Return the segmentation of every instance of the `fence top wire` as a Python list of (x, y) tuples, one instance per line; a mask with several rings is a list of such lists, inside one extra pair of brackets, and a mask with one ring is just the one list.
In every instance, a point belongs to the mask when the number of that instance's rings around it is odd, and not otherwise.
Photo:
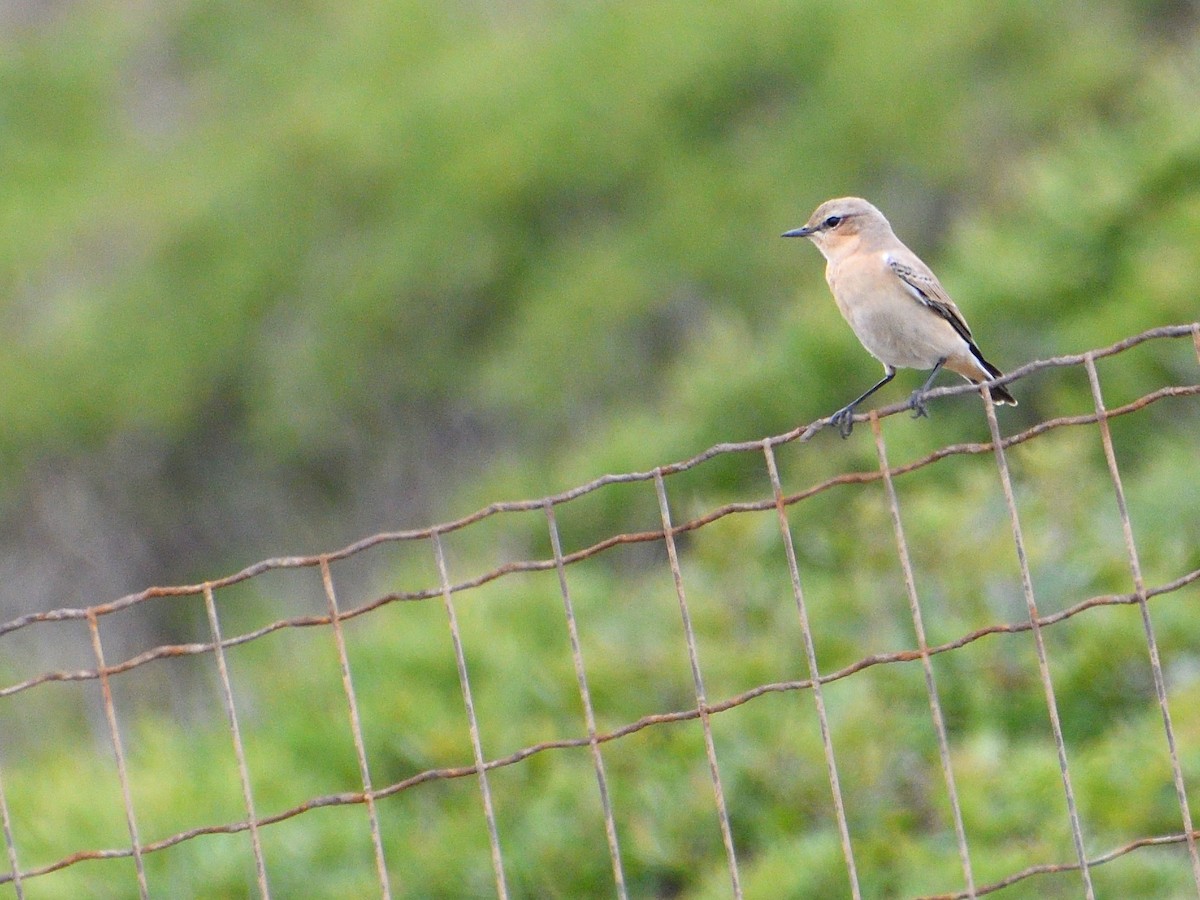
[[(329, 589), (329, 564), (383, 543), (427, 540), (440, 549), (440, 537), (501, 513), (542, 510), (553, 526), (553, 508), (612, 484), (655, 481), (663, 505), (663, 477), (691, 469), (721, 454), (765, 451), (769, 461), (773, 446), (807, 441), (828, 424), (827, 418), (773, 437), (748, 442), (718, 444), (693, 457), (648, 471), (604, 476), (570, 490), (536, 500), (494, 503), (459, 519), (426, 528), (378, 533), (331, 553), (267, 559), (225, 577), (195, 585), (156, 587), (83, 609), (65, 608), (23, 616), (0, 626), (0, 638), (35, 623), (86, 619), (97, 642), (97, 618), (160, 597), (204, 595), (213, 619), (212, 641), (159, 646), (121, 662), (105, 662), (97, 644), (97, 670), (46, 672), (0, 690), (2, 698), (46, 682), (106, 679), (157, 659), (211, 653), (252, 641), (278, 629), (339, 623), (392, 602), (442, 598), (449, 607), (452, 594), (474, 588), (511, 573), (554, 570), (590, 557), (620, 544), (665, 541), (734, 513), (777, 509), (784, 525), (783, 508), (841, 484), (865, 484), (918, 470), (952, 455), (989, 453), (1020, 444), (1060, 427), (1099, 423), (1106, 430), (1108, 420), (1134, 412), (1166, 398), (1200, 396), (1200, 384), (1165, 386), (1118, 407), (1105, 409), (1097, 394), (1095, 412), (1046, 420), (1016, 434), (986, 442), (948, 445), (895, 468), (884, 462), (880, 443), (881, 468), (840, 474), (785, 496), (777, 483), (770, 499), (727, 504), (683, 523), (670, 523), (664, 504), (661, 529), (613, 535), (566, 555), (556, 544), (551, 558), (509, 562), (460, 583), (450, 585), (443, 566), (441, 583), (428, 589), (387, 594), (350, 609), (339, 609)], [(139, 863), (142, 856), (206, 834), (250, 832), (318, 808), (373, 803), (426, 782), (474, 776), (483, 782), (486, 772), (515, 764), (547, 750), (592, 747), (602, 791), (604, 774), (597, 747), (655, 725), (699, 719), (705, 726), (714, 785), (720, 797), (719, 773), (707, 723), (709, 715), (734, 708), (769, 693), (809, 690), (819, 696), (820, 686), (883, 664), (923, 660), (932, 702), (937, 703), (928, 657), (949, 652), (996, 634), (1034, 631), (1102, 606), (1141, 604), (1181, 589), (1200, 580), (1200, 568), (1154, 587), (1137, 580), (1133, 593), (1093, 596), (1052, 614), (1040, 614), (1031, 607), (1031, 618), (1024, 622), (989, 625), (944, 643), (928, 646), (922, 636), (919, 649), (871, 654), (833, 671), (819, 672), (813, 663), (808, 678), (766, 684), (711, 702), (701, 689), (696, 659), (697, 700), (694, 708), (650, 714), (601, 733), (590, 720), (587, 736), (535, 742), (503, 757), (485, 758), (477, 742), (474, 764), (431, 768), (379, 788), (372, 788), (357, 723), (363, 789), (313, 797), (297, 805), (265, 815), (256, 814), (248, 792), (249, 772), (242, 771), (247, 790), (245, 821), (201, 826), (144, 843), (137, 835), (125, 772), (121, 773), (132, 843), (128, 848), (80, 851), (41, 866), (20, 871), (16, 865), (6, 805), (0, 795), (12, 872), (0, 875), (0, 884), (12, 882), (22, 897), (20, 879), (56, 871), (84, 860), (132, 858)], [(212, 592), (274, 570), (319, 567), (329, 595), (329, 614), (284, 618), (249, 632), (223, 638), (215, 621)], [(987, 885), (973, 885), (959, 826), (968, 890), (943, 897), (971, 897), (989, 893), (1037, 874), (1088, 869), (1146, 846), (1193, 842), (1187, 834), (1140, 838), (1088, 860), (1081, 850), (1079, 862), (1034, 865)], [(1096, 391), (1094, 361), (1129, 349), (1146, 341), (1190, 335), (1200, 357), (1200, 324), (1154, 328), (1098, 350), (1032, 362), (997, 380), (1006, 383), (1047, 368), (1086, 365)], [(878, 419), (908, 410), (907, 403), (897, 403), (855, 418), (870, 421), (879, 442)], [(976, 385), (962, 384), (930, 391), (932, 398), (979, 391)], [(373, 824), (382, 888), (388, 894), (386, 871), (377, 824)], [(120, 739), (112, 699), (105, 692), (110, 728), (119, 755)], [(499, 892), (503, 895), (504, 876), (493, 825), (493, 848)], [(610, 844), (618, 885), (622, 880), (613, 824), (609, 822)], [(735, 894), (739, 893), (731, 835), (726, 835)], [(343, 654), (344, 686), (353, 709), (353, 690)], [(230, 695), (227, 706), (236, 741), (236, 716)], [(259, 853), (260, 895), (268, 895)], [(847, 837), (846, 853), (853, 883), (853, 864)], [(943, 768), (949, 768), (949, 753), (943, 748)], [(583, 692), (582, 660), (576, 660)], [(897, 536), (903, 553), (903, 541), (896, 518)], [(686, 602), (677, 578), (680, 604)], [(138, 887), (146, 895), (144, 876)]]
[[(571, 489), (539, 499), (495, 502), (463, 517), (423, 528), (378, 532), (329, 553), (267, 558), (223, 577), (195, 584), (152, 587), (86, 608), (64, 608), (27, 614), (0, 624), (0, 637), (36, 623), (102, 617), (157, 598), (203, 595), (205, 590), (225, 588), (274, 570), (318, 567), (351, 557), (382, 544), (428, 540), (435, 534), (446, 535), (502, 513), (538, 511), (549, 505), (561, 505), (610, 485), (652, 481), (657, 475), (668, 476), (692, 469), (715, 457), (726, 454), (762, 452), (763, 440), (719, 443), (687, 459), (645, 471), (604, 475)], [(1200, 322), (1154, 328), (1096, 350), (1032, 361), (994, 381), (1003, 385), (1042, 370), (1083, 365), (1088, 360), (1113, 356), (1150, 340), (1191, 336), (1200, 349)], [(992, 442), (951, 444), (912, 462), (892, 469), (893, 474), (905, 474), (953, 455), (991, 453)], [(1097, 423), (1097, 413), (1052, 418), (1002, 440), (1004, 447), (1017, 445), (1059, 427)], [(550, 570), (556, 565), (553, 559), (505, 564), (473, 579), (451, 585), (451, 592), (467, 590), (514, 572)], [(620, 544), (662, 540), (662, 530), (614, 535), (596, 544), (563, 556), (568, 565)], [(837, 485), (874, 482), (882, 476), (877, 470), (844, 473), (784, 498), (789, 506)], [(1164, 387), (1126, 405), (1107, 410), (1108, 419), (1136, 411), (1165, 398), (1200, 394), (1200, 384)], [(771, 509), (773, 500), (725, 505), (703, 517), (673, 526), (676, 533), (693, 530), (731, 513)], [(351, 618), (393, 601), (429, 599), (442, 596), (441, 587), (433, 586), (421, 591), (389, 593), (368, 604), (342, 612), (341, 618)], [(828, 425), (828, 417), (766, 439), (772, 447), (793, 442), (807, 442)], [(928, 391), (930, 399), (978, 392), (978, 386), (965, 382)], [(328, 625), (327, 616), (308, 616), (270, 625), (267, 631), (288, 625)], [(910, 411), (906, 400), (874, 410), (879, 419)], [(869, 413), (856, 414), (855, 421), (868, 421)]]

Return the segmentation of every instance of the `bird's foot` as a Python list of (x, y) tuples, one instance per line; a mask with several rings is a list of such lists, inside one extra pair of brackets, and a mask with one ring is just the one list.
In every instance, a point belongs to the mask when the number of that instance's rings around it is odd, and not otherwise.
[(854, 424), (853, 419), (856, 404), (850, 404), (831, 415), (828, 421), (831, 426), (837, 427), (842, 438), (845, 439), (849, 437), (853, 429)]
[(924, 391), (919, 389), (913, 392), (908, 402), (908, 407), (913, 410), (913, 414), (912, 418), (917, 418), (928, 417), (928, 414)]

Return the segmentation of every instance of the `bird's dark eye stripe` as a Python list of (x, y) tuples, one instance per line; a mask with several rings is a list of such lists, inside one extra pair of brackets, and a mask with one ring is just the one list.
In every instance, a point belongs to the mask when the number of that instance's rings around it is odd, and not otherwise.
[(823, 227), (828, 228), (833, 228), (840, 224), (843, 218), (839, 216), (830, 216), (823, 221)]

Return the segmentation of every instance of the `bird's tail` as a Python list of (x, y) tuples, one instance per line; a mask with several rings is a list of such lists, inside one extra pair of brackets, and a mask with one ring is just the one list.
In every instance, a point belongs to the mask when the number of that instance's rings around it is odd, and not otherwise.
[[(1019, 403), (1008, 390), (1006, 386), (1000, 385), (993, 385), (988, 388), (994, 402), (1001, 405), (1010, 405), (1015, 406)], [(992, 378), (1002, 377), (1003, 373), (996, 367), (983, 358), (977, 347), (972, 344), (971, 349), (975, 358), (984, 371)], [(987, 379), (967, 376), (971, 381), (978, 383)]]
[[(1004, 385), (993, 385), (989, 387), (989, 391), (994, 402), (999, 405), (1006, 405), (1017, 406), (1018, 402)], [(1002, 375), (1002, 373), (997, 372), (996, 377)]]

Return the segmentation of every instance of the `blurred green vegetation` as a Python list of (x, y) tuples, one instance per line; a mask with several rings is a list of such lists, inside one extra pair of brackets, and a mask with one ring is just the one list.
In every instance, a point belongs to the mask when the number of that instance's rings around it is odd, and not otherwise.
[[(874, 200), (909, 245), (933, 264), (999, 366), (1099, 347), (1154, 326), (1195, 321), (1200, 280), (1200, 22), (1190, 2), (868, 2), (655, 0), (584, 5), (180, 1), (123, 7), (85, 1), (0, 12), (0, 286), (0, 523), (2, 616), (101, 602), (146, 585), (214, 577), (268, 555), (332, 549), (371, 532), (447, 520), (496, 500), (542, 496), (611, 472), (649, 469), (722, 442), (778, 433), (827, 414), (878, 375), (829, 300), (817, 252), (777, 238), (825, 198), (854, 192)], [(992, 636), (934, 660), (978, 884), (1074, 855), (1030, 636)], [(852, 837), (866, 895), (897, 897), (959, 888), (961, 876), (919, 665), (873, 667), (826, 689)], [(1045, 632), (1090, 854), (1181, 828), (1136, 607), (1114, 607), (1076, 617)], [(842, 897), (847, 887), (811, 698), (777, 692), (712, 718), (747, 897)], [(95, 683), (38, 686), (0, 702), (0, 761), (21, 866), (41, 866), (76, 850), (129, 843)], [(260, 815), (360, 785), (333, 645), (325, 629), (288, 629), (228, 651)], [(245, 816), (211, 659), (157, 661), (114, 679), (143, 841)], [(774, 511), (728, 516), (682, 540), (683, 570), (710, 701), (807, 674)], [(990, 456), (949, 459), (896, 480), (931, 643), (1025, 615), (1006, 512)], [(375, 786), (472, 759), (445, 617), (438, 602), (394, 604), (345, 625)], [(505, 577), (457, 601), (488, 758), (584, 731), (555, 573)], [(698, 724), (647, 728), (604, 749), (631, 896), (722, 897), (729, 886)], [(568, 570), (600, 729), (695, 705), (673, 588), (659, 549), (635, 545)], [(822, 670), (914, 644), (881, 487), (839, 487), (792, 508), (791, 520)], [(1132, 586), (1098, 433), (1065, 429), (1010, 451), (1035, 587), (1043, 613)], [(587, 749), (547, 752), (492, 774), (500, 836), (514, 896), (611, 896), (613, 882)], [(1156, 586), (1200, 567), (1199, 415), (1193, 401), (1164, 401), (1112, 424), (1146, 582)], [(380, 802), (381, 828), (398, 897), (488, 896), (494, 888), (476, 784), (462, 779), (422, 785)], [(313, 811), (262, 830), (270, 883), (277, 896), (361, 896), (377, 890), (364, 810), (355, 806)], [(1192, 586), (1152, 604), (1193, 809), (1200, 807), (1200, 655)], [(246, 896), (254, 871), (245, 835), (203, 836), (145, 858), (152, 894)], [(314, 572), (272, 574), (217, 594), (227, 636), (324, 608)], [(722, 457), (667, 481), (675, 522), (771, 493), (759, 457)], [(566, 550), (658, 524), (653, 485), (612, 486), (558, 510)], [(549, 556), (544, 517), (504, 516), (445, 539), (455, 581), (509, 560)], [(334, 565), (344, 607), (438, 583), (427, 546), (399, 546)], [(1168, 383), (1196, 382), (1196, 353), (1186, 340), (1155, 342), (1097, 365), (1110, 408)], [(103, 623), (112, 663), (156, 645), (206, 639), (202, 603), (156, 602)], [(1190, 897), (1188, 864), (1176, 847), (1131, 853), (1094, 871), (1099, 896)], [(884, 422), (893, 466), (987, 431), (971, 396), (934, 403), (932, 420)], [(868, 429), (778, 451), (786, 490), (877, 463)], [(1019, 408), (1001, 412), (1005, 431), (1092, 409), (1086, 373), (1071, 368), (1018, 381)], [(2, 682), (93, 666), (88, 649), (30, 628), (3, 637)], [(132, 862), (87, 862), (26, 882), (28, 898), (131, 895)], [(1079, 896), (1075, 875), (1024, 881), (1003, 896)]]

